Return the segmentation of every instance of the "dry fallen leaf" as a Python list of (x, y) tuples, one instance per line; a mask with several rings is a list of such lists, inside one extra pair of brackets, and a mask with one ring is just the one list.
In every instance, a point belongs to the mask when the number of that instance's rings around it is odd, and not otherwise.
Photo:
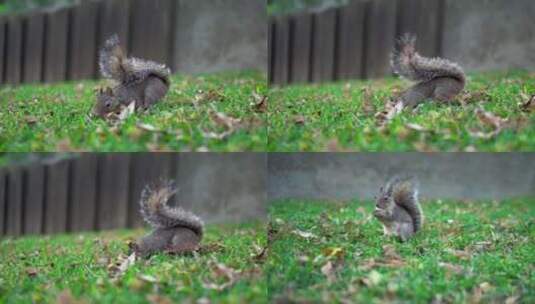
[(402, 101), (398, 101), (396, 102), (392, 100), (388, 100), (385, 104), (384, 110), (375, 114), (376, 121), (379, 126), (380, 127), (384, 127), (398, 114), (404, 109)]
[(527, 97), (527, 96), (525, 97), (526, 101), (522, 103), (521, 103), (520, 107), (522, 111), (527, 112), (531, 112), (535, 111), (535, 94), (528, 98)]
[(259, 113), (263, 113), (267, 111), (267, 100), (268, 100), (267, 96), (263, 95), (260, 95), (255, 92), (253, 92), (253, 99), (254, 99), (253, 103), (253, 107), (254, 111)]
[(329, 284), (333, 283), (336, 279), (333, 263), (330, 261), (328, 261), (325, 265), (321, 267), (321, 271), (326, 277)]
[(149, 303), (154, 304), (170, 304), (175, 303), (170, 299), (162, 295), (154, 294), (150, 295), (147, 295), (147, 299)]
[(222, 278), (227, 281), (221, 284), (203, 282), (203, 287), (207, 289), (212, 289), (216, 290), (221, 291), (233, 285), (237, 281), (239, 276), (239, 272), (221, 263), (211, 263), (213, 264), (211, 269), (212, 273), (215, 278)]
[(118, 259), (117, 263), (110, 265), (108, 268), (110, 275), (113, 280), (117, 280), (119, 278), (125, 273), (128, 268), (134, 264), (136, 259), (136, 255), (135, 252), (126, 257), (122, 256), (121, 255)]
[(508, 120), (497, 116), (490, 112), (487, 112), (480, 107), (475, 109), (475, 115), (479, 120), (482, 123), (492, 128), (492, 131), (488, 132), (479, 131), (475, 130), (468, 130), (468, 132), (472, 137), (485, 139), (489, 139), (494, 137), (500, 133), (505, 126)]
[(378, 272), (374, 270), (372, 270), (367, 276), (361, 279), (362, 283), (369, 287), (375, 286), (379, 284), (380, 283), (382, 279), (382, 275)]
[(306, 120), (304, 116), (302, 115), (298, 115), (294, 117), (293, 120), (296, 125), (304, 125)]
[(26, 273), (29, 277), (33, 277), (37, 276), (38, 272), (37, 268), (31, 267), (30, 267), (26, 269)]
[(310, 232), (303, 231), (296, 229), (291, 232), (301, 237), (307, 239), (311, 239), (316, 238), (318, 237), (314, 234)]
[(440, 262), (439, 265), (440, 267), (444, 268), (447, 272), (457, 274), (462, 274), (464, 270), (463, 266), (451, 264), (450, 263)]

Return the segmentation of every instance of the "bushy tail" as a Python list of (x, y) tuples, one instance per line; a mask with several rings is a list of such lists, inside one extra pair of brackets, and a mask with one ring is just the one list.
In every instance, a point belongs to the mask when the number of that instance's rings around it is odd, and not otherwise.
[(99, 56), (99, 62), (100, 72), (102, 77), (116, 80), (121, 82), (127, 77), (124, 65), (126, 61), (126, 55), (120, 46), (120, 42), (117, 34), (114, 34), (106, 41), (100, 51)]
[(425, 82), (440, 77), (452, 77), (464, 83), (465, 81), (465, 75), (463, 69), (457, 64), (448, 60), (440, 58), (428, 58), (420, 56), (417, 52), (415, 47), (416, 41), (416, 36), (410, 34), (406, 34), (398, 39), (395, 49), (391, 54), (390, 62), (394, 73), (413, 81)]
[(140, 211), (144, 220), (154, 228), (163, 228), (184, 227), (190, 229), (200, 236), (202, 236), (204, 224), (200, 218), (191, 212), (187, 211), (180, 207), (171, 207), (167, 205), (169, 198), (177, 192), (172, 181), (162, 181), (158, 186), (147, 186), (142, 192), (140, 202)]
[(414, 177), (406, 176), (396, 176), (388, 182), (386, 187), (388, 192), (392, 194), (395, 203), (406, 210), (414, 221), (414, 231), (416, 232), (420, 230), (424, 222), (424, 214), (418, 199), (418, 182)]

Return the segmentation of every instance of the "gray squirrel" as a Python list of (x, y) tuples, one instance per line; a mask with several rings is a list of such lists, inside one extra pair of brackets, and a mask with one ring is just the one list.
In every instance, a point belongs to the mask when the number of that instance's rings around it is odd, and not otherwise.
[(396, 48), (391, 54), (390, 63), (394, 73), (417, 83), (405, 91), (399, 96), (397, 101), (401, 101), (402, 105), (414, 108), (424, 100), (429, 99), (445, 102), (450, 100), (464, 89), (466, 81), (466, 77), (463, 70), (458, 64), (442, 58), (427, 58), (418, 54), (415, 47), (416, 37), (410, 34), (404, 34), (397, 42)]
[(418, 200), (418, 189), (414, 178), (396, 176), (388, 181), (385, 186), (380, 188), (380, 193), (376, 200), (376, 206), (373, 215), (382, 223), (385, 235), (392, 235), (397, 237), (403, 242), (407, 240), (422, 228), (424, 220), (424, 215), (420, 204)]
[(172, 181), (161, 181), (157, 186), (147, 186), (142, 192), (140, 202), (140, 212), (144, 220), (154, 228), (152, 232), (130, 245), (130, 248), (139, 256), (146, 257), (158, 252), (163, 252), (180, 254), (187, 253), (197, 250), (202, 239), (204, 227), (203, 220), (194, 214), (179, 207), (171, 207), (167, 204), (170, 197), (177, 193)]
[(103, 117), (110, 113), (117, 112), (123, 106), (127, 106), (135, 101), (135, 109), (146, 109), (163, 98), (167, 94), (170, 84), (169, 76), (170, 72), (169, 68), (164, 65), (151, 61), (135, 58), (127, 58), (125, 53), (121, 47), (118, 36), (114, 34), (106, 41), (99, 54), (99, 62), (100, 72), (103, 77), (115, 81), (116, 85), (112, 88), (98, 89), (97, 94), (96, 103), (93, 109), (93, 113), (97, 116)]

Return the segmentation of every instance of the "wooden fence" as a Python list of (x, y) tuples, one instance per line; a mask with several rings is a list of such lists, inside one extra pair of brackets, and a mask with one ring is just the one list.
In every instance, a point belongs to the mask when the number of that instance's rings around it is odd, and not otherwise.
[(0, 235), (18, 236), (25, 234), (41, 234), (110, 229), (142, 226), (142, 221), (138, 213), (138, 203), (141, 191), (147, 183), (155, 182), (162, 178), (172, 178), (177, 176), (178, 153), (135, 153), (131, 154), (113, 153), (92, 154), (94, 153), (84, 153), (79, 157), (65, 159), (46, 164), (41, 163), (4, 169), (0, 174)]
[(302, 14), (274, 17), (270, 20), (268, 33), (269, 63), (269, 82), (275, 85), (284, 85), (289, 83), (335, 81), (341, 79), (382, 77), (390, 74), (389, 56), (397, 37), (404, 33), (414, 33), (418, 36), (417, 49), (426, 56), (437, 56), (441, 54), (441, 40), (444, 0), (354, 0), (345, 6), (314, 13), (307, 12)]
[(0, 16), (0, 84), (13, 84), (37, 82), (50, 82), (96, 78), (98, 74), (97, 57), (98, 48), (113, 32), (118, 34), (124, 47), (134, 56), (155, 60), (173, 67), (174, 39), (174, 24), (177, 0), (84, 0), (82, 4), (49, 12), (40, 12), (18, 16)]

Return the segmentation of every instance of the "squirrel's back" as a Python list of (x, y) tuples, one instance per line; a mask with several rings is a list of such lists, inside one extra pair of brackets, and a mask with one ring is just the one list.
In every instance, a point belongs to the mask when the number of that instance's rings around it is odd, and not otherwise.
[(190, 229), (200, 236), (203, 234), (204, 224), (200, 218), (191, 212), (187, 211), (180, 207), (171, 207), (167, 204), (170, 197), (176, 193), (176, 189), (174, 186), (172, 181), (162, 181), (159, 185), (153, 186), (147, 186), (142, 192), (140, 202), (142, 218), (155, 229), (163, 229), (181, 227)]
[(407, 177), (395, 177), (388, 182), (387, 188), (390, 188), (395, 204), (406, 210), (413, 220), (414, 222), (414, 232), (419, 231), (423, 225), (424, 219), (423, 210), (422, 212), (421, 206), (418, 200), (418, 187), (417, 182), (414, 178), (406, 176)]
[(428, 58), (419, 55), (415, 48), (416, 38), (414, 35), (408, 34), (404, 34), (397, 42), (396, 47), (392, 53), (390, 62), (394, 73), (413, 81), (421, 81), (423, 82), (442, 77), (449, 77), (454, 78), (464, 84), (466, 80), (463, 69), (457, 64), (451, 61), (441, 58)]

